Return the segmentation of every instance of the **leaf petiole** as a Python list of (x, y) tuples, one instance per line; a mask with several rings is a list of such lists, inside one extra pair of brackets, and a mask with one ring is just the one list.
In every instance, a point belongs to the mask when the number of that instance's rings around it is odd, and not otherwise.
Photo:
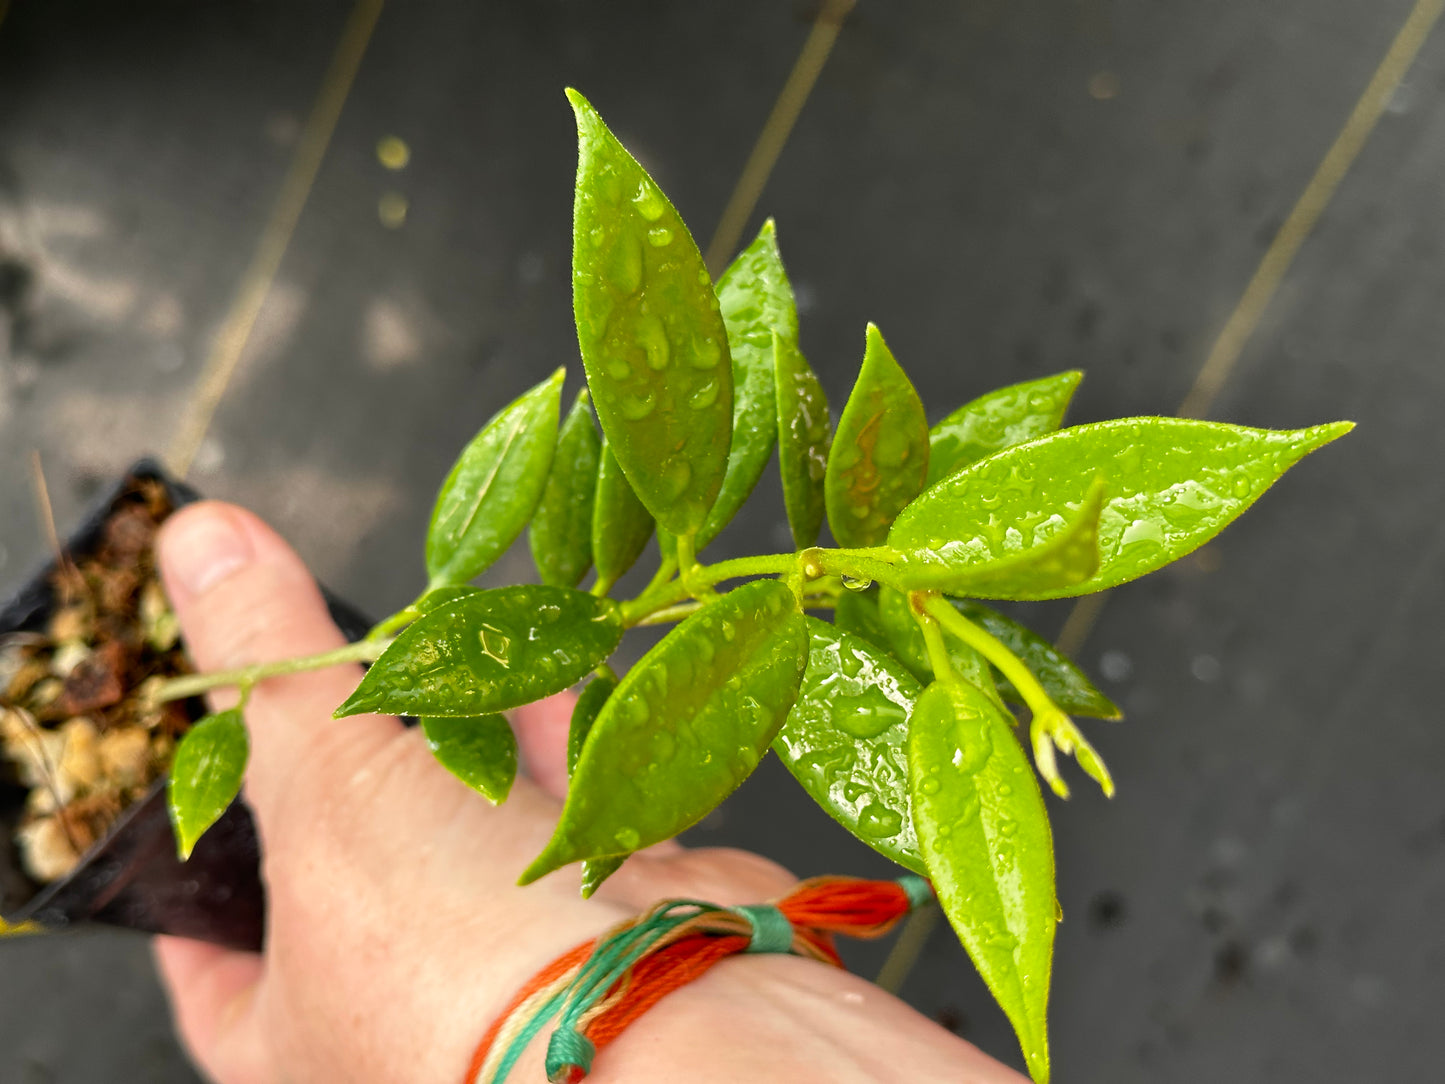
[(363, 639), (323, 653), (275, 661), (232, 670), (185, 675), (161, 683), (149, 695), (150, 704), (158, 704), (199, 695), (216, 688), (234, 686), (247, 691), (258, 682), (273, 677), (328, 668), (349, 663), (375, 661), (393, 641), (389, 638), (380, 640)]

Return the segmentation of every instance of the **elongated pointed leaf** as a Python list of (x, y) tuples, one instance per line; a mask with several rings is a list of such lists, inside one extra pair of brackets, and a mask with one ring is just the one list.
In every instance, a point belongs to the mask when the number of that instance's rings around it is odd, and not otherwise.
[(1008, 719), (983, 691), (964, 683), (936, 683), (923, 690), (910, 717), (908, 742), (910, 789), (915, 828), (937, 896), (958, 937), (1016, 1031), (1033, 1080), (1046, 1084), (1050, 1070), (1046, 1018), (1057, 910), (1052, 842), (1046, 811), (1033, 770), (1009, 726)]
[(808, 656), (808, 630), (791, 589), (777, 580), (761, 580), (742, 585), (684, 620), (625, 676), (600, 713), (583, 747), (553, 839), (520, 879), (525, 884), (574, 861), (624, 854), (669, 838), (696, 823), (745, 780), (767, 750), (793, 704)]
[(569, 687), (612, 654), (621, 637), (622, 625), (615, 603), (576, 590), (540, 585), (518, 585), (468, 594), (426, 614), (400, 633), (363, 677), (356, 691), (336, 712), (337, 717), (372, 712), (432, 717), (477, 717), (516, 707)]
[[(879, 619), (888, 636), (893, 653), (921, 682), (930, 683), (935, 679), (923, 633), (912, 613), (907, 597), (899, 591), (884, 586), (879, 593)], [(954, 674), (959, 678), (986, 691), (998, 706), (1002, 707), (987, 661), (975, 649), (944, 632), (943, 636)]]
[(1073, 427), (1001, 451), (962, 470), (929, 489), (900, 515), (888, 537), (890, 546), (915, 554), (922, 565), (1000, 562), (1051, 537), (1086, 500), (1096, 477), (1104, 478), (1107, 490), (1098, 528), (1099, 567), (1077, 582), (1033, 590), (991, 593), (961, 584), (956, 593), (978, 597), (1048, 598), (1072, 596), (1102, 590), (1139, 577), (1185, 555), (1215, 536), (1303, 456), (1349, 431), (1353, 423), (1341, 422), (1292, 431), (1275, 431), (1181, 418), (1128, 418)]
[(778, 336), (774, 341), (779, 462), (785, 506), (795, 546), (799, 550), (815, 545), (824, 515), (824, 487), (830, 444), (830, 420), (827, 399), (820, 382), (795, 343)]
[(584, 899), (589, 899), (605, 881), (619, 869), (630, 855), (625, 853), (606, 857), (584, 860), (581, 865), (581, 894)]
[[(1052, 702), (1066, 713), (1104, 719), (1122, 719), (1120, 709), (1094, 685), (1081, 669), (1044, 639), (1025, 626), (990, 608), (971, 601), (954, 601), (955, 607), (1011, 650), (1037, 678)], [(1022, 698), (1005, 679), (995, 672), (994, 678), (1000, 695), (1006, 700), (1022, 704)]]
[(907, 719), (922, 688), (900, 663), (864, 640), (809, 617), (810, 655), (796, 701), (772, 746), (783, 763), (818, 804), (858, 838), (892, 860), (926, 876), (913, 825), (907, 787)]
[(748, 499), (765, 469), (778, 434), (773, 339), (775, 334), (796, 345), (798, 330), (794, 297), (777, 247), (774, 223), (769, 218), (756, 239), (733, 262), (718, 281), (717, 294), (727, 333), (732, 365), (734, 398), (731, 444), (723, 485), (697, 536), (695, 546), (699, 551), (720, 532)]
[(613, 454), (610, 443), (604, 443), (597, 476), (591, 538), (592, 558), (597, 570), (598, 593), (605, 594), (636, 561), (644, 550), (654, 528), (653, 518), (636, 495)]
[(426, 540), (426, 563), (431, 586), (466, 583), (490, 566), (514, 541), (529, 521), (545, 486), (556, 442), (564, 370), (560, 370), (497, 414), (468, 445), (440, 489)]
[(175, 749), (168, 784), (168, 806), (181, 860), (188, 859), (198, 840), (222, 815), (239, 793), (249, 755), (249, 739), (240, 711), (233, 709), (203, 717), (187, 731)]
[(591, 538), (593, 513), (602, 443), (595, 428), (587, 392), (583, 389), (561, 426), (549, 476), (529, 528), (529, 542), (534, 561), (543, 582), (554, 586), (577, 587), (592, 562)]
[(574, 771), (584, 743), (602, 708), (617, 686), (616, 678), (599, 674), (584, 688), (574, 704), (570, 720), (567, 748), (567, 770), (569, 778)]
[(1035, 380), (1000, 388), (966, 404), (935, 425), (930, 431), (930, 450), (927, 485), (931, 485), (964, 467), (1006, 447), (1036, 438), (1057, 429), (1083, 375), (1081, 371), (1072, 370)]
[(517, 742), (510, 724), (502, 715), (491, 714), (476, 717), (422, 718), (420, 722), (427, 744), (433, 755), (448, 771), (495, 805), (505, 801), (516, 776), (518, 757)]
[(659, 522), (678, 535), (694, 532), (703, 522), (722, 485), (730, 446), (733, 404), (732, 370), (726, 332), (711, 281), (695, 242), (671, 203), (580, 94), (568, 89), (578, 126), (579, 160), (574, 207), (573, 260), (574, 309), (580, 350), (598, 417), (620, 465), (644, 505)]
[(876, 326), (868, 324), (865, 354), (860, 374), (841, 415), (828, 458), (825, 480), (826, 513), (835, 540), (843, 547), (870, 547), (883, 543), (895, 518), (922, 490), (928, 469), (928, 428), (921, 400), (889, 349)]

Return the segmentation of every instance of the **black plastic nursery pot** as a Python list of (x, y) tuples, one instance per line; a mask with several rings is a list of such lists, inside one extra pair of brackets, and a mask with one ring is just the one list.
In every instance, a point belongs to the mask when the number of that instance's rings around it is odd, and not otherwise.
[[(5, 833), (0, 852), (0, 916), (9, 924), (33, 923), (49, 931), (91, 922), (180, 936), (246, 950), (259, 950), (264, 938), (265, 896), (260, 876), (260, 853), (254, 821), (245, 803), (239, 798), (198, 842), (188, 860), (180, 861), (167, 807), (165, 775), (119, 815), (107, 834), (84, 852), (75, 868), (61, 879), (42, 885), (24, 870), (15, 833), (24, 814), (27, 788), (8, 778), (0, 780), (0, 829)], [(168, 476), (157, 463), (148, 459), (136, 463), (104, 496), (64, 544), (66, 556), (79, 559), (98, 548), (109, 519), (146, 481), (160, 484), (174, 509), (200, 499), (195, 490)], [(56, 566), (54, 561), (38, 571), (0, 609), (0, 638), (43, 628), (57, 605), (52, 584)], [(372, 626), (357, 610), (324, 591), (333, 618), (346, 637), (359, 640)]]

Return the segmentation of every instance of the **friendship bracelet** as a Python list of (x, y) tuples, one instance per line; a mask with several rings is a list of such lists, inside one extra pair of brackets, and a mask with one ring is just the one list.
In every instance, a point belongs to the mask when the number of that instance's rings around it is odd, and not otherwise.
[(931, 887), (923, 878), (908, 874), (892, 882), (823, 876), (805, 881), (776, 903), (724, 907), (688, 899), (667, 900), (562, 955), (531, 978), (485, 1035), (473, 1057), (463, 1084), (503, 1084), (526, 1047), (554, 1017), (558, 1020), (548, 1042), (545, 1068), (550, 1084), (577, 1084), (588, 1075), (597, 1052), (667, 994), (695, 980), (727, 956), (743, 953), (791, 954), (843, 968), (832, 939), (837, 934), (865, 940), (883, 936), (905, 915), (934, 899)]

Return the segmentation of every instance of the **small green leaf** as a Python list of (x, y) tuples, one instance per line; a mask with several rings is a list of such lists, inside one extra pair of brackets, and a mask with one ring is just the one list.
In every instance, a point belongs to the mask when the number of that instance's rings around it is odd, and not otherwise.
[(613, 455), (611, 445), (604, 441), (596, 482), (596, 493), (591, 528), (592, 558), (597, 570), (596, 594), (606, 594), (623, 574), (634, 564), (645, 548), (654, 526), (653, 517), (639, 500)]
[(188, 859), (199, 839), (222, 815), (239, 793), (249, 755), (249, 739), (240, 711), (233, 709), (206, 716), (193, 725), (182, 737), (174, 752), (168, 786), (168, 806), (181, 860)]
[(1097, 571), (1075, 582), (1025, 591), (988, 593), (973, 584), (959, 586), (957, 593), (978, 597), (1051, 598), (1093, 593), (1132, 580), (1189, 553), (1216, 535), (1301, 457), (1349, 431), (1353, 423), (1341, 422), (1292, 431), (1276, 431), (1180, 418), (1128, 418), (1073, 427), (1003, 450), (958, 472), (926, 491), (898, 517), (888, 540), (899, 551), (916, 551), (925, 563), (952, 564), (1002, 561), (1053, 536), (1086, 501), (1097, 476), (1107, 481), (1107, 497), (1100, 512)]
[(1025, 754), (1012, 733), (1008, 719), (982, 690), (959, 681), (927, 686), (915, 705), (909, 724), (908, 753), (910, 794), (916, 831), (936, 893), (960, 941), (1014, 1027), (1034, 1081), (1046, 1084), (1050, 1071), (1046, 1017), (1057, 910), (1051, 834), (1040, 789)]
[(799, 551), (815, 544), (824, 516), (824, 485), (829, 453), (830, 420), (827, 399), (820, 382), (795, 343), (778, 336), (774, 341), (779, 464), (785, 505), (795, 546)]
[(523, 885), (574, 861), (625, 854), (669, 838), (698, 822), (750, 775), (776, 735), (794, 701), (808, 656), (808, 629), (790, 587), (769, 578), (740, 586), (682, 621), (627, 674), (602, 709), (581, 752), (563, 810), (551, 842), (520, 878)]
[(420, 724), (431, 753), (448, 771), (495, 805), (504, 802), (516, 776), (518, 753), (516, 738), (508, 721), (498, 713), (474, 717), (422, 718)]
[(589, 899), (606, 880), (620, 868), (630, 855), (621, 854), (600, 858), (584, 860), (582, 864), (581, 877), (582, 875), (581, 894), (584, 899)]
[(570, 720), (567, 749), (567, 770), (569, 778), (573, 772), (585, 741), (601, 709), (617, 686), (616, 678), (599, 674), (583, 690), (575, 702)]
[[(967, 618), (982, 627), (1012, 651), (1036, 677), (1052, 702), (1066, 713), (1104, 719), (1122, 719), (1122, 712), (1090, 680), (1075, 664), (1043, 638), (1021, 624), (990, 608), (971, 601), (953, 601), (954, 606)], [(1008, 682), (995, 673), (999, 694), (1006, 700), (1022, 704), (1023, 700)], [(945, 639), (951, 639), (945, 631)]]
[(338, 718), (368, 711), (429, 717), (475, 717), (513, 708), (568, 688), (609, 656), (619, 643), (623, 627), (615, 603), (570, 589), (539, 585), (516, 585), (469, 594), (424, 615), (400, 633), (365, 674), (355, 692), (335, 713)]
[(602, 443), (596, 431), (587, 392), (583, 389), (561, 426), (549, 476), (529, 527), (529, 542), (534, 561), (543, 582), (554, 586), (577, 587), (592, 561), (591, 540), (593, 512)]
[(870, 547), (882, 544), (896, 515), (922, 491), (928, 465), (928, 428), (922, 402), (875, 326), (868, 324), (865, 355), (860, 373), (840, 418), (827, 463), (825, 481), (826, 514), (836, 542), (842, 547)]
[(931, 485), (964, 467), (1006, 447), (1036, 438), (1057, 429), (1083, 374), (1076, 369), (1040, 379), (1003, 387), (969, 402), (930, 429), (930, 452), (927, 485)]
[[(889, 645), (894, 655), (924, 683), (933, 682), (934, 676), (923, 633), (912, 612), (907, 596), (893, 588), (883, 587), (879, 595), (879, 619), (889, 638)], [(985, 690), (1000, 708), (1002, 703), (995, 688), (988, 662), (976, 650), (944, 631), (943, 636), (954, 674), (963, 680)]]
[(722, 485), (731, 441), (733, 390), (727, 335), (707, 270), (693, 238), (668, 199), (579, 93), (567, 90), (578, 125), (579, 158), (574, 207), (573, 260), (574, 310), (580, 350), (599, 420), (622, 469), (651, 515), (675, 534), (688, 534), (701, 526)]
[(498, 413), (467, 446), (440, 489), (426, 540), (426, 563), (431, 586), (466, 583), (486, 569), (511, 545), (530, 519), (545, 486), (556, 442), (563, 370), (558, 371)]
[(734, 397), (731, 443), (723, 485), (697, 536), (694, 547), (699, 551), (728, 524), (755, 488), (769, 460), (778, 433), (774, 367), (774, 334), (795, 345), (798, 334), (795, 302), (777, 247), (774, 223), (769, 218), (756, 239), (733, 262), (717, 283), (717, 295), (727, 334), (732, 363)]
[(820, 806), (860, 840), (914, 872), (927, 875), (913, 826), (907, 788), (907, 721), (921, 688), (902, 665), (864, 640), (809, 617), (810, 655), (796, 701), (772, 746), (782, 762)]
[(863, 591), (845, 590), (840, 593), (835, 603), (834, 623), (837, 628), (866, 640), (875, 647), (891, 653), (891, 643), (886, 629), (879, 614), (878, 598), (880, 589), (875, 586)]
[(1082, 582), (1094, 574), (1099, 564), (1098, 535), (1105, 488), (1102, 479), (1096, 479), (1076, 508), (1068, 508), (1069, 518), (1058, 515), (1027, 533), (995, 522), (990, 525), (991, 537), (1004, 539), (1002, 544), (991, 550), (978, 544), (960, 544), (954, 540), (956, 506), (936, 503), (910, 527), (915, 532), (927, 531), (927, 545), (917, 546), (910, 537), (895, 548), (899, 584), (912, 590), (935, 589), (975, 597), (1013, 599), (1036, 598), (1046, 592)]

